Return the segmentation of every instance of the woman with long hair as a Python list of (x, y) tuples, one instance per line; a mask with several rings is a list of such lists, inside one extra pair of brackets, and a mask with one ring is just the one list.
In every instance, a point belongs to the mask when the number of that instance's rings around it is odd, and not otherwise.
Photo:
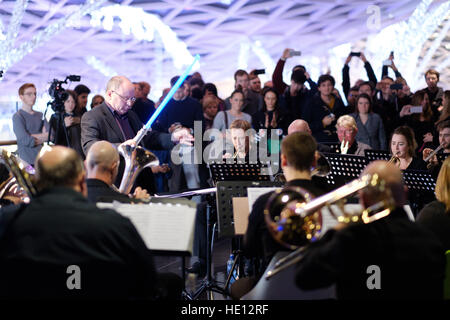
[(435, 189), (436, 201), (431, 202), (422, 209), (419, 214), (416, 221), (420, 224), (431, 230), (443, 244), (445, 250), (450, 250), (450, 156), (444, 162), (439, 173)]
[(252, 123), (255, 130), (261, 134), (260, 129), (266, 129), (268, 134), (270, 135), (270, 129), (280, 129), (279, 135), (287, 132), (287, 128), (289, 124), (286, 113), (280, 108), (279, 104), (278, 93), (272, 88), (266, 88), (262, 90), (263, 102), (263, 108), (259, 111), (254, 114), (252, 118)]
[(385, 132), (382, 120), (380, 116), (372, 112), (373, 106), (372, 100), (370, 96), (362, 92), (357, 98), (355, 103), (356, 107), (356, 112), (350, 115), (355, 119), (357, 125), (358, 131), (356, 135), (356, 140), (364, 143), (368, 145), (373, 149), (378, 150), (387, 150), (387, 144)]
[(436, 125), (450, 119), (450, 90), (446, 90), (443, 95), (442, 106), (441, 114), (437, 122), (436, 121)]
[(410, 127), (406, 126), (402, 126), (395, 129), (393, 133), (391, 138), (390, 145), (392, 155), (397, 157), (396, 165), (402, 170), (427, 170), (426, 165), (424, 161), (420, 159), (415, 156), (415, 152), (417, 145), (413, 131)]
[[(400, 112), (401, 123), (413, 128), (418, 146), (418, 152), (420, 152), (426, 147), (433, 147), (433, 140), (434, 126), (433, 113), (428, 95), (425, 90), (420, 90), (413, 95), (411, 105), (404, 106)], [(421, 112), (414, 113), (413, 111), (417, 111), (412, 107), (419, 107)]]
[(241, 111), (244, 105), (244, 98), (245, 100), (244, 94), (241, 90), (237, 89), (231, 94), (230, 101), (231, 105), (231, 109), (229, 110), (219, 112), (216, 116), (213, 123), (213, 127), (222, 131), (228, 129), (233, 121), (238, 119), (248, 121), (250, 124), (252, 120), (250, 115)]

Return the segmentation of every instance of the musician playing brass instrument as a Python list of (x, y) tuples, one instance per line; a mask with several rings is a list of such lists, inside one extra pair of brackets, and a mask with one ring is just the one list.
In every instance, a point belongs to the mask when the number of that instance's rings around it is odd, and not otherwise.
[[(446, 120), (438, 124), (437, 130), (439, 134), (439, 146), (435, 149), (425, 148), (423, 151), (423, 160), (428, 163), (428, 167), (433, 169), (436, 173), (436, 177), (440, 169), (440, 166), (437, 159), (436, 154), (439, 153), (443, 153), (450, 154), (450, 120)], [(431, 154), (434, 153), (434, 155)]]
[(367, 166), (362, 175), (376, 175), (384, 183), (384, 188), (364, 188), (358, 193), (362, 207), (367, 208), (382, 201), (393, 202), (395, 207), (387, 216), (370, 223), (340, 224), (326, 233), (317, 241), (311, 244), (302, 260), (297, 265), (295, 282), (301, 289), (306, 290), (327, 287), (335, 283), (338, 299), (442, 299), (445, 259), (441, 245), (431, 232), (409, 220), (403, 208), (406, 198), (401, 171), (394, 164), (383, 161), (375, 161)]
[(369, 145), (363, 143), (356, 140), (356, 135), (358, 131), (355, 119), (349, 115), (345, 115), (338, 118), (336, 126), (338, 138), (340, 143), (340, 153), (345, 154), (351, 154), (360, 156), (364, 156), (364, 150), (371, 149)]
[(396, 165), (402, 170), (426, 170), (426, 164), (422, 160), (415, 157), (415, 152), (417, 145), (413, 131), (410, 127), (402, 126), (395, 129), (392, 135), (390, 143), (391, 153), (397, 157), (399, 161), (396, 161)]
[[(317, 146), (315, 139), (308, 133), (304, 132), (296, 132), (289, 135), (283, 139), (281, 147), (281, 167), (286, 178), (287, 182), (286, 186), (296, 187), (300, 187), (308, 191), (314, 196), (318, 196), (325, 193), (314, 184), (311, 180), (311, 168), (316, 165), (316, 159), (315, 157)], [(282, 246), (273, 239), (266, 226), (264, 215), (264, 209), (272, 193), (268, 193), (263, 195), (256, 200), (250, 213), (248, 227), (244, 239), (244, 254), (248, 257), (254, 257), (262, 259), (262, 271), (266, 268), (273, 256), (279, 251), (288, 249)], [(246, 293), (242, 287), (237, 287), (239, 280), (231, 286), (231, 293), (234, 298), (239, 297)], [(248, 281), (252, 283), (246, 289), (248, 292), (262, 274), (257, 274), (256, 278)]]

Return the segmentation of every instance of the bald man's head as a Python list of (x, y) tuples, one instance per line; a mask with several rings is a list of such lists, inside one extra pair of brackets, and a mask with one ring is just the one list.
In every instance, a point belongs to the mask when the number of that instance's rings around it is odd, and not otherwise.
[(126, 113), (131, 108), (134, 103), (135, 97), (135, 89), (133, 83), (129, 79), (124, 76), (113, 76), (108, 82), (106, 87), (105, 98), (106, 103), (117, 112), (122, 115)]
[(117, 150), (114, 145), (113, 145), (107, 141), (96, 141), (90, 148), (87, 155), (86, 159), (86, 163), (88, 172), (95, 168), (97, 168), (101, 170), (110, 168), (112, 164), (119, 162), (119, 155)]
[(403, 177), (399, 168), (393, 164), (382, 160), (371, 162), (362, 173), (362, 175), (370, 174), (371, 176), (378, 175), (379, 180), (384, 182), (385, 186), (384, 190), (376, 190), (376, 188), (367, 188), (362, 191), (363, 206), (367, 207), (376, 203), (382, 200), (388, 200), (388, 197), (392, 197), (397, 207), (398, 206), (403, 206), (406, 201), (406, 195), (403, 183)]
[(311, 134), (311, 130), (308, 124), (305, 120), (304, 120), (299, 119), (295, 120), (289, 125), (288, 130), (288, 135), (289, 135), (295, 132), (305, 132)]
[(41, 190), (57, 186), (63, 186), (72, 187), (76, 185), (80, 182), (80, 178), (84, 175), (84, 170), (83, 163), (81, 158), (74, 149), (69, 148), (62, 146), (54, 146), (40, 156), (36, 161), (36, 176), (38, 184), (38, 189)]

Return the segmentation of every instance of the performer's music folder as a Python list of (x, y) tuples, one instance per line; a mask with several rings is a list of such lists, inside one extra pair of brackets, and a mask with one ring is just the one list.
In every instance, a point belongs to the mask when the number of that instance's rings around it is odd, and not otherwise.
[(195, 206), (177, 203), (160, 203), (138, 204), (128, 204), (115, 202), (113, 203), (97, 203), (98, 208), (107, 208), (112, 209), (130, 219), (143, 239), (145, 243), (150, 250), (174, 251), (190, 252), (192, 255), (196, 210)]

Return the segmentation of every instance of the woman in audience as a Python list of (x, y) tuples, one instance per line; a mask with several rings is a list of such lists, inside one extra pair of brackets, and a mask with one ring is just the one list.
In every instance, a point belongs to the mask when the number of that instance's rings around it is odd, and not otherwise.
[(208, 95), (203, 97), (202, 102), (204, 121), (204, 129), (207, 130), (213, 127), (213, 125), (214, 119), (218, 112), (219, 99), (216, 96), (212, 95)]
[[(59, 145), (68, 146), (76, 150), (84, 160), (84, 153), (81, 146), (81, 136), (80, 117), (75, 115), (77, 96), (75, 91), (70, 90), (66, 90), (68, 97), (64, 103), (64, 111), (65, 111), (63, 115), (65, 130), (61, 123), (58, 129), (57, 124), (57, 118), (52, 117), (50, 121), (51, 130), (53, 138), (54, 143)], [(67, 139), (66, 136), (66, 131), (67, 133)]]
[(92, 99), (90, 107), (92, 108), (90, 109), (92, 109), (97, 106), (104, 102), (105, 99), (104, 98), (102, 95), (95, 95)]
[(407, 126), (402, 126), (395, 129), (391, 138), (390, 146), (392, 155), (394, 155), (399, 159), (395, 162), (401, 170), (426, 170), (426, 165), (424, 161), (420, 159), (415, 156), (415, 151), (417, 147), (417, 143), (416, 143), (413, 130)]
[(287, 128), (290, 122), (288, 118), (286, 113), (281, 109), (278, 103), (278, 95), (276, 91), (272, 88), (266, 88), (262, 91), (263, 101), (263, 108), (259, 111), (254, 114), (252, 118), (252, 123), (255, 130), (261, 134), (261, 128), (262, 130), (266, 129), (268, 134), (270, 135), (270, 129), (280, 129), (279, 135), (287, 134)]
[(231, 105), (231, 109), (229, 110), (219, 112), (216, 116), (213, 123), (213, 127), (222, 131), (228, 129), (233, 121), (238, 119), (247, 121), (247, 122), (251, 123), (251, 116), (248, 114), (241, 111), (244, 103), (244, 95), (242, 91), (237, 89), (231, 94), (230, 101)]
[(436, 182), (435, 192), (437, 200), (430, 203), (422, 209), (417, 218), (417, 222), (431, 230), (443, 244), (445, 250), (450, 250), (450, 156), (444, 162), (442, 166)]
[(450, 90), (446, 90), (443, 95), (442, 106), (440, 117), (436, 123), (436, 125), (447, 120), (450, 120)]
[(356, 137), (356, 140), (364, 143), (368, 145), (373, 149), (378, 150), (387, 150), (387, 143), (384, 128), (381, 117), (379, 115), (372, 112), (372, 100), (368, 95), (363, 93), (358, 96), (356, 100), (356, 112), (350, 115), (355, 118), (358, 130)]
[[(434, 127), (433, 114), (429, 100), (428, 94), (424, 91), (420, 90), (413, 95), (411, 105), (407, 105), (403, 107), (400, 113), (401, 123), (413, 128), (419, 149), (416, 151), (421, 152), (426, 147), (432, 147)], [(418, 107), (422, 110), (415, 113), (413, 107)]]

